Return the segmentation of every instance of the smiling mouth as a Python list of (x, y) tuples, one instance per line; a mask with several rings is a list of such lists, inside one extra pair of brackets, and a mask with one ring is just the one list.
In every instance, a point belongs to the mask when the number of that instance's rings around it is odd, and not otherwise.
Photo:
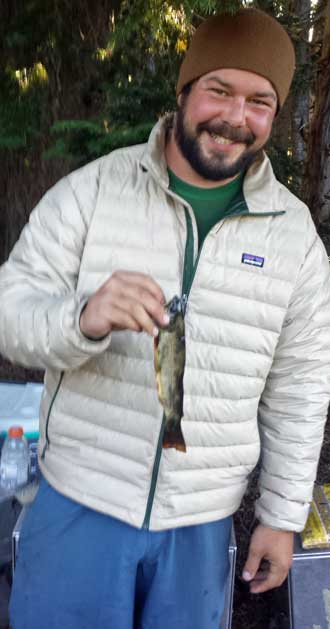
[(215, 133), (212, 133), (210, 134), (213, 140), (215, 140), (216, 143), (224, 145), (227, 145), (237, 143), (234, 141), (229, 139)]

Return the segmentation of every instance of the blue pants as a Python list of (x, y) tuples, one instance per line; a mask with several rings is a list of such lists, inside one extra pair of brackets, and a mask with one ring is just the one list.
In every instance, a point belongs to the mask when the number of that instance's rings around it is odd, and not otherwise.
[(87, 508), (59, 494), (46, 482), (42, 481), (38, 494), (26, 517), (21, 536), (10, 606), (12, 629), (219, 629), (224, 601), (224, 592), (229, 565), (228, 558), (231, 518), (212, 523), (157, 532), (134, 528), (120, 521)]

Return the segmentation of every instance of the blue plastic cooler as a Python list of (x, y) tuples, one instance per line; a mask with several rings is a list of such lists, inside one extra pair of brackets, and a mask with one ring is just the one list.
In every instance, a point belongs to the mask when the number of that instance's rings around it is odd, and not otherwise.
[(39, 436), (39, 410), (43, 387), (41, 383), (31, 383), (31, 382), (20, 384), (8, 382), (0, 382), (0, 439), (3, 441), (11, 425), (21, 425), (24, 431), (25, 437), (30, 441), (37, 441)]

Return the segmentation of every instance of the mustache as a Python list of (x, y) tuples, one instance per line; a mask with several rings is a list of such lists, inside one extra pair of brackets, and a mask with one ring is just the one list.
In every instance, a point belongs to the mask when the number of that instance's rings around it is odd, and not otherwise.
[(214, 133), (234, 142), (244, 143), (246, 146), (250, 146), (256, 141), (256, 136), (251, 132), (238, 128), (231, 127), (227, 122), (212, 123), (204, 122), (197, 125), (197, 132), (207, 131), (209, 133)]

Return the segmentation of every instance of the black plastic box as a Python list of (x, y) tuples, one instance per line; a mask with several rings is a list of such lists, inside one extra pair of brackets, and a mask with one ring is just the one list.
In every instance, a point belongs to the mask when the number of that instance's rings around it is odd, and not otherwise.
[(330, 625), (330, 548), (304, 550), (301, 544), (300, 537), (297, 533), (295, 540), (293, 561), (288, 580), (289, 592), (290, 624), (291, 629), (329, 629)]

